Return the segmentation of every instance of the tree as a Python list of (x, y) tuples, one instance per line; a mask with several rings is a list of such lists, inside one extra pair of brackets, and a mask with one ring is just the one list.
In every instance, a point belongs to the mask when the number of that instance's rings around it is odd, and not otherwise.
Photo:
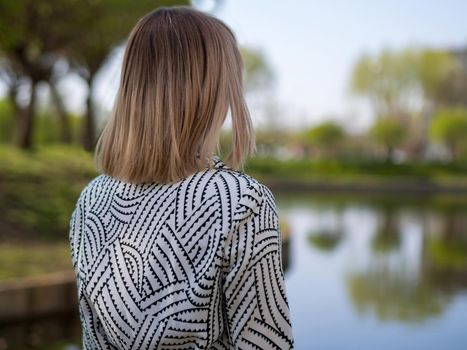
[(430, 131), (431, 136), (435, 141), (439, 141), (445, 145), (450, 151), (452, 159), (457, 159), (461, 154), (462, 148), (467, 146), (467, 109), (460, 107), (458, 108), (448, 108), (440, 110), (435, 116), (431, 124)]
[(393, 118), (389, 117), (384, 117), (375, 121), (373, 125), (370, 130), (370, 135), (375, 142), (379, 145), (384, 147), (385, 151), (385, 159), (387, 162), (391, 161), (393, 156), (393, 152), (396, 147), (400, 146), (405, 139), (407, 135), (407, 130), (398, 119)]
[(345, 133), (342, 127), (336, 123), (332, 121), (328, 121), (320, 124), (312, 128), (305, 132), (305, 142), (318, 148), (320, 152), (329, 155), (333, 155), (336, 151), (345, 136)]
[(408, 49), (397, 53), (387, 49), (382, 51), (379, 55), (373, 56), (366, 54), (359, 58), (352, 71), (350, 87), (353, 94), (369, 98), (376, 115), (390, 115), (399, 116), (406, 113), (410, 108), (411, 99), (416, 83), (416, 69), (417, 55), (414, 50)]
[(417, 63), (415, 66), (417, 79), (421, 88), (425, 102), (437, 105), (449, 100), (449, 96), (446, 96), (445, 89), (445, 85), (447, 81), (453, 78), (462, 68), (461, 64), (456, 60), (452, 54), (447, 51), (441, 50), (425, 49), (419, 53)]
[(385, 50), (376, 56), (364, 55), (357, 61), (352, 73), (350, 86), (353, 93), (357, 95), (367, 97), (372, 104), (376, 116), (391, 116), (401, 119), (415, 117), (415, 128), (411, 130), (413, 136), (412, 149), (416, 155), (423, 155), (427, 145), (428, 129), (431, 119), (436, 110), (441, 106), (455, 105), (467, 103), (465, 92), (467, 85), (467, 71), (451, 52), (444, 50), (422, 48), (416, 49), (408, 48), (400, 51)]
[(428, 130), (433, 116), (437, 109), (452, 102), (457, 104), (458, 97), (454, 97), (460, 93), (456, 90), (461, 90), (463, 83), (461, 78), (466, 76), (462, 72), (462, 66), (454, 57), (451, 53), (443, 50), (424, 49), (418, 54), (416, 67), (416, 78), (420, 87), (422, 104), (420, 113), (421, 119), (418, 127), (419, 133), (418, 138), (418, 150), (424, 150), (428, 142)]
[(257, 48), (241, 47), (240, 50), (244, 64), (245, 82), (244, 86), (247, 93), (260, 90), (269, 87), (272, 83), (274, 79), (274, 73), (271, 67), (267, 61), (265, 56), (263, 52)]
[(159, 6), (190, 5), (188, 0), (102, 0), (94, 3), (92, 11), (93, 19), (87, 23), (87, 30), (78, 38), (74, 40), (68, 51), (67, 56), (76, 72), (81, 76), (88, 86), (88, 92), (86, 100), (86, 109), (82, 134), (82, 142), (85, 149), (92, 150), (96, 139), (94, 100), (95, 80), (100, 70), (105, 64), (115, 48), (124, 44), (130, 31), (140, 17)]
[[(82, 20), (81, 15), (86, 14), (83, 10), (93, 1), (87, 0), (80, 2), (60, 0), (20, 0), (16, 1), (0, 1), (0, 51), (4, 58), (2, 70), (6, 69), (10, 71), (8, 77), (9, 95), (18, 114), (19, 124), (18, 144), (23, 148), (31, 148), (36, 108), (36, 87), (42, 81), (48, 82), (52, 73), (52, 69), (61, 52), (86, 28), (82, 26)], [(20, 106), (17, 101), (17, 95), (20, 84), (27, 84), (29, 91), (29, 98), (25, 106)], [(91, 18), (93, 14), (87, 13), (87, 17)]]
[[(36, 106), (36, 86), (42, 81), (55, 84), (59, 77), (52, 78), (53, 68), (57, 62), (65, 57), (88, 84), (89, 89), (83, 137), (83, 142), (86, 149), (92, 149), (95, 138), (94, 113), (92, 103), (94, 79), (114, 47), (123, 43), (132, 27), (142, 15), (162, 5), (188, 5), (190, 1), (152, 0), (85, 0), (79, 1), (57, 0), (18, 0), (18, 1), (0, 1), (0, 52), (8, 64), (1, 64), (14, 73), (1, 76), (7, 78), (10, 89), (9, 95), (16, 100), (18, 82), (27, 82), (29, 87), (29, 102), (19, 111), (20, 126), (19, 145), (24, 148), (31, 148)], [(57, 106), (60, 106), (59, 95), (52, 91)]]

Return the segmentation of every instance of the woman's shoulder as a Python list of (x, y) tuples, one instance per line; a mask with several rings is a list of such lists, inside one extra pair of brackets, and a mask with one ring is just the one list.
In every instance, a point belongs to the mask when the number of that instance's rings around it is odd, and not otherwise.
[(243, 171), (233, 169), (226, 164), (219, 156), (216, 155), (213, 157), (214, 161), (214, 168), (220, 170), (220, 175), (224, 181), (229, 181), (233, 183), (238, 186), (239, 192), (243, 193), (243, 191), (253, 190), (254, 191), (261, 191), (263, 187), (266, 187), (260, 180), (249, 174)]
[(87, 182), (81, 190), (78, 197), (78, 202), (86, 201), (87, 202), (91, 201), (94, 196), (95, 196), (96, 190), (101, 184), (106, 182), (107, 180), (108, 182), (108, 176), (104, 174), (98, 174)]
[(225, 166), (220, 168), (222, 170), (217, 172), (217, 183), (219, 187), (223, 186), (227, 189), (236, 209), (236, 219), (241, 219), (249, 215), (253, 212), (258, 213), (264, 200), (275, 202), (275, 198), (270, 188), (259, 179), (243, 171), (235, 170)]

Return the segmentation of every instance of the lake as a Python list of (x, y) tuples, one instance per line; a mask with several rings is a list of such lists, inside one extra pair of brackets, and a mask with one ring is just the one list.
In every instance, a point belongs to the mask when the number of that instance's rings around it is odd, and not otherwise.
[[(346, 349), (370, 350), (383, 349), (467, 350), (467, 197), (411, 198), (397, 195), (384, 197), (340, 195), (277, 195), (282, 230), (291, 237), (283, 246), (284, 266), (295, 340), (297, 349), (341, 350)], [(74, 317), (59, 316), (0, 327), (0, 349), (78, 349), (80, 331), (78, 319)]]
[(372, 197), (320, 196), (278, 197), (280, 214), (288, 223), (291, 235), (288, 266), (285, 272), (296, 344), (296, 349), (340, 350), (345, 349), (383, 349), (466, 350), (467, 344), (467, 198), (425, 198), (411, 199), (398, 196), (378, 198)]

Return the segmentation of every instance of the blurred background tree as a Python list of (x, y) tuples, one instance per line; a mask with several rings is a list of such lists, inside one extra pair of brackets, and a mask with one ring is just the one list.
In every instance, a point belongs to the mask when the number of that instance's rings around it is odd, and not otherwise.
[(331, 156), (335, 155), (338, 151), (345, 137), (345, 133), (344, 129), (340, 125), (335, 122), (331, 121), (326, 121), (311, 128), (304, 133), (304, 141), (308, 146), (311, 153), (314, 151), (318, 153), (319, 156)]
[(433, 139), (440, 142), (449, 149), (450, 155), (452, 160), (456, 160), (465, 155), (467, 148), (467, 109), (463, 108), (457, 108), (455, 109), (441, 109), (436, 115), (431, 125), (430, 133)]
[[(33, 148), (33, 137), (36, 119), (37, 87), (40, 82), (48, 84), (60, 117), (61, 129), (61, 140), (67, 143), (71, 141), (70, 122), (56, 84), (69, 72), (77, 72), (88, 85), (88, 94), (82, 132), (82, 145), (87, 150), (92, 150), (96, 139), (95, 116), (93, 102), (93, 90), (96, 76), (102, 68), (113, 49), (124, 42), (130, 30), (141, 16), (159, 6), (168, 5), (189, 5), (189, 1), (152, 0), (104, 0), (98, 1), (86, 0), (80, 1), (54, 0), (20, 0), (0, 2), (0, 37), (1, 73), (0, 77), (7, 86), (9, 99), (13, 106), (18, 124), (18, 137), (17, 142), (21, 148), (29, 149)], [(19, 92), (25, 88), (29, 95), (26, 101), (20, 101)]]
[(384, 147), (385, 161), (389, 162), (393, 160), (393, 156), (394, 150), (398, 147), (402, 145), (407, 136), (407, 132), (406, 128), (401, 121), (395, 118), (389, 117), (383, 117), (375, 121), (370, 130), (370, 134), (375, 143), (380, 146)]
[(407, 49), (399, 52), (386, 49), (376, 56), (371, 56), (367, 54), (362, 55), (355, 64), (351, 77), (350, 88), (355, 95), (367, 97), (370, 101), (375, 115), (379, 116), (384, 115), (391, 115), (395, 117), (400, 117), (410, 112), (411, 106), (411, 99), (413, 96), (413, 91), (416, 86), (416, 53), (411, 49)]
[[(351, 75), (350, 86), (351, 92), (357, 96), (362, 96), (368, 99), (372, 108), (374, 116), (390, 116), (400, 120), (404, 125), (407, 134), (411, 136), (407, 145), (406, 153), (420, 159), (426, 157), (429, 144), (429, 126), (434, 115), (439, 108), (450, 106), (455, 106), (466, 103), (467, 72), (465, 64), (450, 51), (426, 48), (408, 48), (398, 51), (386, 49), (374, 56), (366, 54), (361, 56), (355, 65)], [(387, 121), (380, 124), (374, 124), (374, 128), (381, 129), (376, 133), (381, 134), (382, 129), (394, 129), (395, 125), (389, 126)], [(380, 137), (375, 137), (375, 142), (379, 143)], [(370, 134), (374, 134), (374, 130), (370, 130)]]

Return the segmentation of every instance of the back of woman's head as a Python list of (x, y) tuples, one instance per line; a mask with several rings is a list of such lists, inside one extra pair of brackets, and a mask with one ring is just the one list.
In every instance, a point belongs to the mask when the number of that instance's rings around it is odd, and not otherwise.
[(182, 7), (162, 7), (142, 17), (131, 31), (124, 55), (120, 84), (112, 114), (96, 145), (96, 166), (102, 172), (129, 182), (138, 183), (154, 182), (172, 183), (212, 165), (211, 156), (220, 150), (219, 135), (229, 110), (232, 120), (232, 139), (230, 152), (226, 160), (228, 166), (237, 170), (243, 167), (245, 159), (255, 151), (254, 131), (243, 94), (243, 64), (234, 34), (223, 22), (198, 10)]

